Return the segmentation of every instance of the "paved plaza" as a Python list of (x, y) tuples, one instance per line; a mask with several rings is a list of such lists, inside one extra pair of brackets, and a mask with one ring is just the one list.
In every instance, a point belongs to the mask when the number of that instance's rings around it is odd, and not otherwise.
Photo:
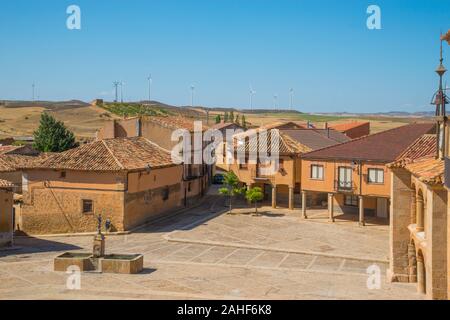
[[(137, 275), (118, 275), (95, 273), (86, 273), (81, 276), (81, 290), (68, 290), (66, 284), (68, 274), (53, 271), (53, 258), (62, 252), (71, 251), (91, 251), (92, 236), (16, 238), (16, 250), (0, 251), (0, 298), (5, 299), (420, 299), (414, 284), (391, 284), (386, 282), (385, 273), (387, 267), (388, 239), (388, 227), (375, 224), (362, 228), (352, 221), (341, 219), (335, 224), (328, 223), (319, 210), (307, 221), (301, 220), (297, 211), (262, 209), (262, 214), (257, 216), (244, 209), (238, 209), (227, 215), (222, 199), (210, 196), (199, 206), (141, 228), (128, 235), (107, 235), (106, 252), (144, 254), (144, 273)], [(369, 290), (367, 286), (367, 268), (376, 265), (381, 271), (381, 288)]]

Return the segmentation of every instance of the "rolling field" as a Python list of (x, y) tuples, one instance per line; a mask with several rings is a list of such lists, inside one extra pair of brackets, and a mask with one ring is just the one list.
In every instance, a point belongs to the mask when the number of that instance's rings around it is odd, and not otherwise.
[[(134, 115), (129, 109), (130, 105), (117, 106), (111, 104), (105, 108), (85, 104), (73, 105), (61, 103), (47, 104), (34, 103), (33, 105), (17, 103), (12, 106), (0, 105), (0, 138), (24, 136), (32, 136), (38, 126), (41, 113), (45, 111), (50, 113), (57, 119), (65, 123), (69, 129), (73, 131), (79, 140), (88, 140), (94, 138), (97, 130), (103, 126), (105, 122), (115, 119), (121, 119), (125, 113), (130, 116)], [(428, 118), (401, 118), (393, 117), (343, 116), (304, 114), (296, 112), (282, 112), (274, 113), (261, 111), (257, 113), (244, 113), (247, 122), (254, 126), (259, 126), (277, 121), (310, 121), (322, 129), (327, 121), (329, 124), (353, 121), (371, 121), (371, 133), (375, 133), (418, 121), (432, 121)], [(203, 110), (189, 107), (179, 108), (159, 104), (154, 107), (161, 111), (156, 113), (172, 114), (180, 114), (196, 119), (206, 120), (206, 114)], [(213, 124), (215, 116), (224, 113), (219, 111), (211, 111), (209, 124)], [(238, 114), (241, 118), (242, 113), (234, 112)]]

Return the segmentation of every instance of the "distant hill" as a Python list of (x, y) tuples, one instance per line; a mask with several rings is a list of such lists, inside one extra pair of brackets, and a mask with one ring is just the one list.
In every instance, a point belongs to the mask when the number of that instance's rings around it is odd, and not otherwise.
[(407, 117), (416, 118), (433, 117), (436, 113), (433, 111), (409, 112), (399, 111), (391, 111), (389, 112), (367, 113), (352, 113), (346, 112), (324, 113), (313, 113), (319, 115), (325, 115), (345, 117), (354, 117), (352, 116), (359, 117), (394, 117), (409, 118)]
[(52, 110), (57, 109), (65, 109), (80, 108), (84, 107), (89, 106), (89, 104), (79, 100), (70, 100), (68, 101), (60, 101), (56, 102), (48, 101), (1, 101), (0, 104), (6, 108), (17, 108), (38, 107), (42, 107), (46, 109)]

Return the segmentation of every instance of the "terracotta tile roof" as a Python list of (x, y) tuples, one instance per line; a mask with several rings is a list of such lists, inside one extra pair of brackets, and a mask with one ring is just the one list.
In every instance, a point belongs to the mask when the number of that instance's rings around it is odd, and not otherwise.
[(60, 153), (52, 155), (42, 161), (38, 162), (26, 167), (29, 169), (53, 169), (68, 170), (91, 171), (130, 171), (147, 169), (148, 167), (155, 169), (174, 165), (171, 158), (171, 152), (160, 147), (154, 143), (142, 137), (135, 137), (133, 138), (120, 138), (97, 141)]
[(6, 146), (0, 146), (0, 154), (4, 154), (15, 150), (22, 147), (18, 146), (14, 146), (8, 145)]
[(242, 126), (238, 124), (234, 123), (226, 123), (220, 122), (222, 123), (215, 124), (209, 128), (214, 129), (219, 130), (224, 129), (231, 126), (236, 126), (242, 128)]
[[(194, 132), (194, 121), (202, 121), (200, 120), (192, 119), (179, 116), (166, 116), (168, 117), (160, 116), (145, 116), (141, 118), (144, 122), (146, 121), (155, 123), (164, 127), (170, 128), (175, 130), (178, 129), (185, 129), (191, 131), (189, 132)], [(205, 131), (209, 128), (204, 123), (201, 130)]]
[(293, 129), (291, 130), (281, 130), (282, 133), (287, 135), (301, 144), (308, 147), (311, 151), (335, 145), (341, 143), (346, 142), (352, 140), (342, 133), (339, 132), (332, 129), (328, 130), (324, 129)]
[(36, 162), (38, 162), (47, 157), (49, 155), (44, 153), (38, 156), (30, 156), (18, 154), (0, 154), (0, 172), (13, 172), (19, 170), (21, 168), (29, 166)]
[(348, 123), (334, 124), (330, 124), (329, 127), (342, 132), (344, 131), (344, 132), (348, 130), (363, 126), (367, 126), (366, 125), (371, 123), (367, 122), (346, 122)]
[(297, 141), (288, 135), (284, 134), (279, 130), (275, 129), (264, 131), (260, 129), (255, 130), (250, 130), (242, 134), (238, 134), (234, 136), (235, 140), (234, 139), (235, 150), (238, 151), (240, 143), (245, 143), (245, 149), (246, 153), (255, 154), (259, 153), (260, 145), (259, 139), (264, 136), (261, 132), (265, 132), (267, 135), (267, 151), (271, 151), (272, 137), (277, 136), (279, 143), (279, 147), (278, 154), (298, 154), (310, 151), (311, 149), (301, 144)]
[(428, 184), (442, 184), (444, 179), (444, 174), (445, 168), (444, 161), (440, 159), (436, 159), (435, 157), (426, 157), (413, 162), (406, 165), (405, 168), (407, 170), (421, 181)]
[(290, 121), (277, 121), (275, 122), (266, 124), (261, 126), (261, 127), (259, 128), (268, 130), (271, 129), (288, 129), (303, 128), (303, 125)]
[(433, 132), (435, 125), (432, 123), (417, 123), (411, 124), (355, 139), (348, 142), (314, 151), (302, 156), (306, 159), (349, 160), (362, 160), (384, 162), (392, 162), (407, 148), (418, 138), (424, 134)]
[(14, 166), (4, 159), (2, 158), (4, 157), (0, 157), (0, 172), (11, 172), (15, 171), (15, 170)]
[(14, 184), (12, 182), (5, 180), (0, 179), (0, 189), (9, 188), (13, 188), (14, 186)]
[(437, 140), (435, 134), (425, 134), (417, 139), (414, 143), (407, 148), (393, 163), (389, 164), (389, 167), (403, 167), (407, 164), (411, 163), (424, 157), (435, 156), (437, 151)]

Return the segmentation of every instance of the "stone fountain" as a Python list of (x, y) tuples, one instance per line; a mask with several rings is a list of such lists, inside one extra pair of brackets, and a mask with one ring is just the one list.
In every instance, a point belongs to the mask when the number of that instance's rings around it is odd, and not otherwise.
[[(93, 248), (92, 253), (79, 253), (67, 252), (58, 256), (54, 260), (54, 270), (57, 271), (66, 272), (69, 267), (75, 266), (79, 268), (81, 272), (95, 271), (105, 273), (134, 274), (142, 272), (143, 268), (143, 254), (114, 254), (106, 255), (105, 252), (105, 236), (102, 232), (102, 217), (100, 214), (97, 218), (97, 232), (93, 240)], [(109, 228), (109, 219), (105, 225), (107, 231)]]

